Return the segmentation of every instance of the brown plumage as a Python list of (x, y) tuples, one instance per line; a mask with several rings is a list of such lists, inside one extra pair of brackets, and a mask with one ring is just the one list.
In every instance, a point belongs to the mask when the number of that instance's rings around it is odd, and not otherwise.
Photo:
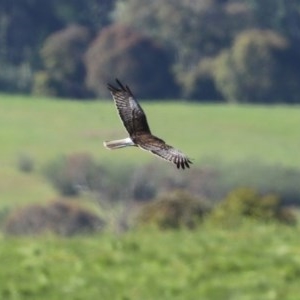
[(108, 88), (111, 93), (124, 126), (129, 134), (128, 138), (106, 142), (103, 145), (109, 149), (115, 149), (130, 146), (137, 146), (142, 149), (148, 151), (157, 156), (175, 164), (179, 168), (185, 169), (185, 167), (189, 168), (192, 163), (190, 159), (185, 154), (178, 150), (167, 144), (161, 139), (153, 135), (150, 130), (145, 113), (135, 98), (129, 87), (124, 85), (117, 79), (116, 80), (119, 87), (115, 87), (108, 83)]

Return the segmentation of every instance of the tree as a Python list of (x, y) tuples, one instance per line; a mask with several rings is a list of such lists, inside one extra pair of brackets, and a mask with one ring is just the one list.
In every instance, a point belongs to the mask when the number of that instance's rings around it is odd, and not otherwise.
[(263, 1), (257, 0), (242, 0), (247, 3), (251, 9), (256, 22), (256, 26), (262, 29), (270, 29), (278, 32), (290, 39), (293, 40), (295, 39), (299, 41), (300, 37), (300, 8), (299, 1), (295, 0), (267, 0)]
[[(236, 3), (226, 3), (229, 1), (218, 1), (214, 0), (196, 1), (185, 0), (181, 1), (167, 0), (162, 2), (159, 0), (154, 0), (150, 3), (146, 1), (134, 0), (125, 1), (118, 1), (116, 7), (114, 14), (114, 20), (143, 32), (164, 44), (168, 49), (168, 53), (173, 62), (173, 72), (177, 81), (182, 88), (182, 96), (192, 98), (212, 99), (216, 98), (216, 93), (211, 79), (202, 75), (201, 61), (218, 55), (220, 51), (229, 46), (236, 33), (250, 26), (252, 19), (247, 5), (241, 3), (237, 8)], [(207, 82), (206, 92), (202, 93), (195, 82)]]
[(1, 58), (17, 65), (25, 61), (29, 61), (36, 66), (36, 55), (43, 40), (50, 34), (67, 26), (72, 23), (80, 24), (96, 31), (109, 23), (109, 14), (114, 6), (114, 0), (107, 1), (99, 0), (79, 0), (75, 1), (67, 0), (63, 1), (57, 0), (51, 1), (29, 0), (13, 0), (15, 1), (0, 0), (0, 21), (1, 19), (0, 34), (1, 50), (0, 54)]
[(188, 72), (183, 72), (183, 71), (178, 74), (178, 79), (182, 84), (182, 96), (189, 99), (194, 99), (198, 101), (220, 101), (224, 99), (217, 89), (213, 76), (214, 68), (214, 59), (210, 58), (202, 58), (197, 65)]
[(219, 55), (215, 62), (215, 68), (214, 75), (217, 87), (227, 101), (250, 102), (295, 102), (299, 101), (300, 89), (296, 83), (299, 82), (300, 76), (299, 69), (293, 66), (293, 61), (299, 61), (293, 53), (295, 60), (290, 60), (288, 53), (291, 54), (291, 50), (288, 41), (282, 36), (270, 30), (251, 30), (242, 33), (237, 36), (231, 48)]
[(109, 15), (114, 6), (115, 0), (81, 0), (73, 1), (67, 0), (63, 1), (57, 0), (50, 1), (30, 0), (16, 0), (10, 1), (4, 0), (0, 0), (0, 62), (1, 66), (0, 71), (0, 90), (26, 92), (30, 91), (35, 71), (40, 69), (42, 61), (39, 58), (39, 51), (46, 38), (51, 34), (66, 27), (72, 23), (76, 23), (86, 26), (93, 32), (97, 31), (110, 22)]
[(59, 0), (55, 0), (55, 4), (56, 14), (61, 21), (66, 26), (73, 23), (76, 23), (89, 28), (92, 32), (96, 32), (106, 26), (110, 23), (110, 12), (113, 10), (116, 0), (76, 0), (78, 1), (68, 0), (61, 1)]
[(145, 98), (153, 98), (172, 97), (176, 95), (177, 89), (170, 71), (170, 62), (166, 53), (165, 49), (151, 39), (127, 27), (116, 24), (108, 27), (102, 30), (89, 48), (86, 54), (87, 81), (87, 86), (100, 97), (109, 96), (106, 87), (107, 82), (111, 82), (115, 78), (126, 79), (126, 83), (131, 87), (138, 97)]
[(37, 55), (39, 43), (50, 32), (57, 29), (60, 25), (57, 19), (53, 13), (53, 7), (52, 2), (43, 2), (36, 0), (22, 0), (10, 1), (0, 0), (0, 20), (1, 24), (0, 29), (0, 62), (1, 66), (0, 71), (0, 90), (10, 92), (14, 91), (25, 92), (29, 92), (32, 80), (33, 69), (39, 66), (40, 62)]
[(45, 70), (37, 73), (35, 79), (34, 91), (37, 93), (50, 94), (56, 96), (82, 98), (88, 96), (88, 92), (84, 85), (85, 69), (83, 62), (83, 55), (90, 40), (90, 35), (88, 29), (84, 27), (76, 25), (72, 25), (67, 28), (54, 33), (47, 38), (41, 50), (41, 55)]

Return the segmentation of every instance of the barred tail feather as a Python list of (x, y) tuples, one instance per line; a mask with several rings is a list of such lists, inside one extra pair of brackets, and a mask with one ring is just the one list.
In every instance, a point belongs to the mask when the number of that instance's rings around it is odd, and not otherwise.
[(105, 141), (103, 144), (105, 147), (111, 150), (112, 150), (129, 146), (136, 146), (130, 138), (126, 138), (124, 139), (115, 140), (109, 141)]

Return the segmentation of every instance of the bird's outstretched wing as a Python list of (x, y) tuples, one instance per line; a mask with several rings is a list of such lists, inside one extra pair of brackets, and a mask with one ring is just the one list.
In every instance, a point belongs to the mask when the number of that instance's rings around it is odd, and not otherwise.
[(139, 137), (138, 142), (137, 140), (137, 145), (144, 150), (148, 151), (157, 156), (175, 164), (179, 170), (179, 168), (185, 169), (185, 167), (190, 168), (190, 164), (192, 164), (192, 161), (183, 153), (179, 150), (167, 144), (162, 140), (154, 136), (151, 135), (147, 136)]
[[(143, 110), (136, 100), (128, 86), (124, 86), (117, 78), (116, 80), (118, 87), (108, 84), (108, 88), (112, 95), (121, 119), (131, 138), (130, 146), (134, 145), (138, 146), (142, 149), (148, 151), (157, 156), (175, 164), (176, 164), (177, 168), (183, 168), (181, 169), (189, 168), (192, 162), (185, 154), (169, 145), (168, 145), (162, 140), (152, 135), (147, 122), (146, 116)], [(104, 144), (110, 148), (110, 149), (123, 147), (129, 145), (129, 143), (125, 144), (123, 139), (122, 142), (118, 141), (108, 142)]]
[(141, 133), (150, 133), (150, 129), (147, 122), (146, 116), (143, 110), (133, 95), (131, 91), (127, 85), (125, 87), (117, 78), (116, 81), (119, 87), (115, 87), (109, 83), (107, 86), (112, 95), (121, 119), (124, 125), (130, 136)]

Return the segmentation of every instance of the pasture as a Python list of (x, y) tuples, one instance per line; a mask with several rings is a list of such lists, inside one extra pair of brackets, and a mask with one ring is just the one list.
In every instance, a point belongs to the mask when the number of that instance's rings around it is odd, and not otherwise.
[[(181, 102), (143, 102), (142, 105), (148, 117), (148, 121), (153, 132), (164, 139), (169, 143), (188, 153), (198, 165), (205, 163), (205, 158), (215, 158), (228, 162), (252, 158), (272, 164), (281, 164), (285, 166), (300, 167), (300, 159), (298, 152), (300, 145), (299, 133), (300, 119), (300, 108), (296, 106), (265, 106), (193, 104)], [(91, 152), (100, 160), (112, 162), (119, 164), (125, 161), (136, 164), (148, 161), (152, 158), (134, 149), (125, 149), (122, 153), (110, 152), (102, 147), (103, 140), (126, 136), (125, 130), (119, 120), (113, 101), (82, 102), (70, 101), (64, 101), (17, 96), (2, 96), (0, 98), (0, 122), (1, 127), (0, 136), (2, 146), (0, 150), (1, 163), (7, 165), (14, 163), (17, 155), (24, 152), (29, 154), (40, 163), (58, 154), (79, 151)]]
[[(264, 224), (246, 222), (238, 228), (224, 229), (205, 224), (194, 231), (182, 230), (159, 231), (152, 228), (131, 231), (118, 235), (110, 232), (89, 236), (63, 238), (50, 235), (35, 237), (16, 237), (0, 236), (0, 299), (108, 299), (132, 300), (143, 299), (217, 299), (243, 300), (256, 299), (298, 299), (300, 292), (300, 255), (299, 226), (293, 227), (271, 223)], [(57, 193), (42, 175), (42, 169), (48, 161), (61, 155), (78, 152), (91, 153), (97, 161), (119, 168), (127, 164), (141, 165), (157, 158), (135, 148), (110, 152), (101, 145), (103, 140), (125, 137), (126, 133), (118, 117), (112, 101), (85, 102), (67, 101), (20, 96), (0, 95), (0, 189), (1, 195), (0, 210), (9, 209), (32, 202), (42, 202), (58, 197)], [(212, 160), (227, 163), (249, 161), (300, 169), (300, 108), (296, 106), (252, 106), (197, 104), (178, 102), (149, 102), (142, 103), (153, 133), (185, 152), (194, 159), (195, 166), (208, 165)], [(33, 160), (35, 167), (31, 173), (21, 172), (18, 167), (18, 160), (24, 154)], [(165, 163), (166, 168), (178, 172), (173, 165)]]
[[(56, 196), (55, 192), (40, 174), (40, 169), (50, 160), (60, 155), (78, 152), (91, 153), (97, 161), (102, 162), (121, 168), (125, 164), (140, 165), (158, 159), (145, 152), (135, 148), (109, 151), (103, 147), (102, 142), (106, 140), (125, 137), (126, 133), (120, 121), (112, 101), (85, 102), (67, 101), (20, 96), (0, 95), (0, 139), (1, 143), (0, 152), (0, 185), (2, 197), (0, 207), (31, 202), (42, 201)], [(153, 133), (162, 138), (168, 143), (187, 153), (193, 160), (195, 165), (201, 166), (217, 160), (225, 163), (249, 161), (300, 169), (300, 158), (299, 154), (300, 144), (299, 132), (300, 124), (300, 108), (296, 106), (251, 106), (195, 104), (189, 104), (182, 102), (175, 103), (143, 102), (142, 105), (147, 114), (149, 123)], [(35, 171), (29, 175), (20, 172), (17, 167), (17, 161), (21, 155), (29, 156), (35, 164)], [(165, 167), (176, 172), (175, 168), (170, 164), (165, 163)]]

